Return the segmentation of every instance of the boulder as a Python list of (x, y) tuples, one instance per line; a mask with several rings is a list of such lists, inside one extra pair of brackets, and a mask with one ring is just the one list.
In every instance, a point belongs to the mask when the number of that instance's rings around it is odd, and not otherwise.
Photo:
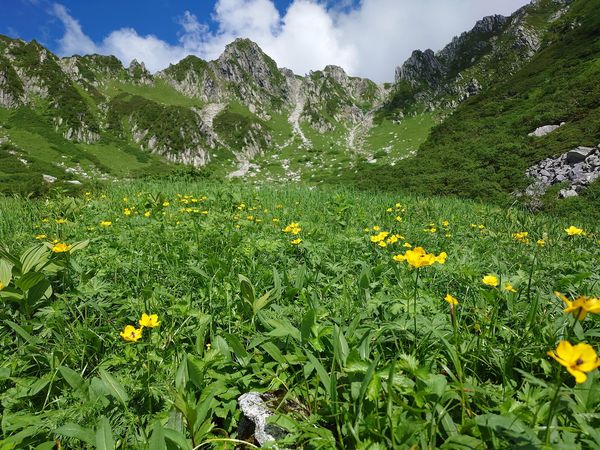
[(247, 440), (253, 437), (261, 446), (270, 441), (272, 442), (285, 436), (285, 431), (278, 427), (267, 423), (267, 419), (273, 414), (267, 407), (267, 403), (268, 399), (266, 395), (255, 392), (249, 392), (242, 395), (238, 398), (238, 404), (242, 412), (242, 416), (238, 428), (238, 434), (240, 439)]
[(592, 147), (585, 147), (581, 146), (568, 152), (566, 158), (568, 164), (573, 165), (585, 161), (588, 156), (596, 149)]
[(528, 136), (535, 137), (541, 137), (546, 135), (554, 131), (564, 124), (564, 122), (559, 125), (547, 125), (539, 127), (532, 132), (528, 134)]

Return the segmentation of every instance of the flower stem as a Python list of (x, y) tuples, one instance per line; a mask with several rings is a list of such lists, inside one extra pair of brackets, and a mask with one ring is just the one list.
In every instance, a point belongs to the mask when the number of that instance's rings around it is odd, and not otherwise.
[(557, 401), (562, 385), (562, 381), (559, 373), (557, 380), (557, 386), (553, 397), (551, 401), (547, 419), (545, 439), (546, 444), (550, 444), (551, 430), (551, 424), (555, 414), (555, 410), (557, 405)]
[(416, 314), (417, 308), (418, 290), (419, 272), (420, 272), (418, 268), (416, 269), (415, 286), (413, 298), (413, 320), (414, 330), (415, 348), (416, 346), (417, 323)]

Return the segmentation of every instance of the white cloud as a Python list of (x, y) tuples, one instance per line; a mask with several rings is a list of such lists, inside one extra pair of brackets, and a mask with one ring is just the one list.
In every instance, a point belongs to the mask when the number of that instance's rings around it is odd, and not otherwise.
[(507, 15), (526, 3), (527, 0), (383, 0), (362, 0), (353, 8), (347, 0), (338, 1), (337, 5), (329, 6), (321, 0), (294, 0), (283, 14), (278, 11), (272, 0), (217, 0), (212, 19), (219, 25), (213, 33), (191, 13), (186, 11), (179, 22), (181, 27), (178, 43), (173, 45), (151, 35), (141, 36), (135, 30), (127, 28), (113, 31), (100, 42), (95, 43), (83, 33), (80, 25), (61, 4), (55, 4), (53, 11), (65, 26), (65, 32), (59, 42), (61, 54), (90, 53), (114, 54), (126, 64), (135, 58), (144, 62), (151, 71), (160, 70), (190, 54), (195, 54), (205, 59), (216, 59), (227, 44), (237, 37), (246, 37), (253, 40), (282, 67), (288, 67), (300, 74), (323, 68), (327, 64), (341, 65), (352, 75), (369, 77), (377, 81), (389, 81), (393, 79), (394, 67), (402, 63), (414, 49), (440, 49), (456, 35), (471, 28), (477, 20), (486, 15), (498, 13)]

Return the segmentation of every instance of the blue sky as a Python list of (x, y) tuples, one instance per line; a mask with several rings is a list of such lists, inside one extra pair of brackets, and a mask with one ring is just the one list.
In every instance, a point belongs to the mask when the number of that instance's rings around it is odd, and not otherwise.
[(206, 59), (216, 59), (227, 44), (237, 37), (247, 37), (255, 41), (281, 66), (288, 67), (300, 74), (323, 68), (327, 64), (337, 64), (353, 75), (364, 76), (380, 81), (392, 81), (395, 66), (400, 64), (417, 48), (439, 50), (456, 35), (471, 28), (477, 20), (486, 15), (497, 13), (508, 15), (528, 0), (277, 0), (77, 0), (2, 0), (3, 4), (0, 20), (0, 33), (28, 40), (35, 39), (60, 55), (92, 53), (115, 54), (126, 66), (134, 58), (144, 61), (151, 71), (158, 71), (191, 53)]

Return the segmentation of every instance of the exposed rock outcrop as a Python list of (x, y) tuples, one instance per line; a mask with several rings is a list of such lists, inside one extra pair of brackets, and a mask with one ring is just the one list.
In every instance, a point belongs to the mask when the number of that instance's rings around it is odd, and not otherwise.
[(563, 122), (558, 125), (547, 125), (539, 127), (532, 132), (528, 134), (528, 136), (533, 137), (542, 137), (554, 131), (565, 124), (565, 122)]
[(146, 85), (152, 84), (153, 78), (150, 72), (146, 69), (145, 64), (134, 59), (131, 62), (128, 69), (128, 73), (133, 81), (139, 84)]
[(267, 406), (268, 402), (267, 396), (256, 392), (249, 392), (238, 397), (238, 404), (242, 412), (242, 417), (239, 425), (238, 432), (240, 439), (249, 439), (253, 437), (260, 446), (264, 445), (268, 442), (272, 442), (285, 436), (285, 431), (278, 427), (267, 423), (267, 419), (274, 414)]
[(542, 37), (546, 31), (544, 21), (550, 23), (566, 12), (572, 0), (539, 1), (535, 0), (508, 17), (496, 15), (485, 17), (476, 23), (472, 29), (454, 38), (452, 42), (436, 53), (429, 49), (424, 51), (416, 50), (401, 66), (396, 68), (395, 77), (396, 86), (405, 83), (412, 87), (413, 103), (420, 103), (430, 110), (441, 108), (453, 108), (469, 97), (476, 94), (482, 89), (492, 85), (495, 79), (515, 72), (527, 62), (541, 49)]
[(526, 195), (533, 197), (538, 197), (544, 193), (550, 186), (560, 183), (565, 183), (569, 186), (560, 191), (560, 196), (564, 198), (576, 196), (588, 185), (600, 177), (600, 145), (597, 147), (585, 147), (581, 146), (571, 150), (555, 158), (548, 158), (529, 168), (525, 173), (535, 181), (526, 189)]

